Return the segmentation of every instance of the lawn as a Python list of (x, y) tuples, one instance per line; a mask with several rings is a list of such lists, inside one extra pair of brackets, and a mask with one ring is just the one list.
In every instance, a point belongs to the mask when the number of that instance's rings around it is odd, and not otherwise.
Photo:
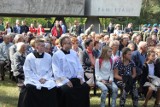
[[(4, 81), (0, 81), (0, 107), (17, 107), (18, 96), (19, 94), (19, 90), (16, 85), (15, 83), (8, 79)], [(91, 107), (101, 107), (99, 106), (100, 102), (100, 91), (98, 91), (98, 95), (96, 96), (93, 95), (93, 91), (91, 91), (91, 97), (90, 99), (91, 103)], [(132, 101), (130, 97), (130, 95), (126, 102), (126, 107), (132, 107)], [(153, 107), (154, 101), (153, 97), (149, 102), (149, 103), (148, 107)], [(139, 101), (139, 107), (141, 107), (141, 106), (144, 101)], [(119, 104), (119, 97), (117, 100), (117, 107), (120, 107), (118, 106)], [(108, 99), (107, 100), (108, 102)]]

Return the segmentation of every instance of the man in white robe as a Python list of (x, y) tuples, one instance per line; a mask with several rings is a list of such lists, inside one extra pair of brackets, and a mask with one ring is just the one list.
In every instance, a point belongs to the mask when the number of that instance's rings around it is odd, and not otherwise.
[(89, 97), (89, 92), (90, 88), (89, 85), (91, 85), (93, 80), (93, 78), (86, 82), (84, 80), (84, 72), (81, 64), (77, 54), (74, 50), (71, 50), (72, 44), (70, 39), (68, 36), (64, 36), (60, 38), (60, 44), (62, 47), (63, 48), (54, 53), (52, 63), (52, 67), (55, 79), (57, 84), (59, 88), (58, 89), (58, 106), (61, 107), (88, 107), (90, 106)]
[(25, 78), (24, 82), (25, 86), (21, 91), (19, 99), (18, 107), (57, 107), (56, 94), (56, 84), (54, 81), (52, 70), (52, 60), (51, 56), (47, 53), (44, 52), (45, 46), (44, 41), (42, 40), (36, 40), (35, 45), (36, 50), (27, 56), (23, 67)]

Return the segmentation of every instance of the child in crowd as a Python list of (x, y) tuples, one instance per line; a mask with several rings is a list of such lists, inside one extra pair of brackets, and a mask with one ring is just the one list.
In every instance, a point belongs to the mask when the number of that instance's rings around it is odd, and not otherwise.
[(108, 92), (108, 88), (112, 90), (112, 107), (116, 107), (116, 100), (117, 96), (118, 88), (114, 82), (113, 79), (113, 71), (112, 66), (113, 68), (113, 63), (111, 57), (112, 53), (112, 49), (109, 47), (106, 46), (102, 48), (102, 52), (99, 58), (97, 60), (96, 58), (95, 69), (96, 80), (97, 78), (96, 84), (101, 90), (102, 91), (101, 96), (101, 103), (100, 107), (105, 107), (105, 103), (107, 94)]
[(117, 85), (122, 91), (121, 97), (120, 100), (120, 107), (124, 107), (125, 105), (126, 97), (127, 93), (131, 92), (130, 93), (132, 94), (133, 106), (134, 107), (138, 107), (138, 93), (135, 82), (136, 73), (136, 69), (135, 65), (133, 61), (131, 61), (131, 51), (130, 49), (125, 47), (122, 51), (122, 58), (118, 60), (115, 62), (113, 70), (114, 70), (114, 78), (115, 82)]
[[(155, 90), (156, 92), (155, 87), (154, 89), (151, 79), (153, 79), (149, 77), (153, 77), (155, 76), (160, 77), (158, 74), (159, 69), (157, 64), (159, 64), (158, 58), (157, 57), (156, 64), (153, 62), (155, 62), (156, 54), (154, 51), (148, 51), (147, 53), (147, 57), (146, 62), (143, 66), (143, 70), (141, 82), (143, 86), (145, 86), (143, 89), (144, 94), (146, 95), (145, 102), (144, 101), (143, 107), (147, 107), (148, 102), (152, 95)], [(159, 101), (158, 103), (158, 96), (160, 92), (159, 88), (157, 92), (157, 97), (155, 102), (155, 107), (159, 107), (157, 106), (156, 105), (158, 105)]]

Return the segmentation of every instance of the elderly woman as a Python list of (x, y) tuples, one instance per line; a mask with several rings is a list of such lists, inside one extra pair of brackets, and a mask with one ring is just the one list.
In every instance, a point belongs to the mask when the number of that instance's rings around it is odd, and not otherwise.
[(14, 38), (14, 43), (9, 49), (9, 56), (11, 63), (11, 67), (10, 78), (14, 79), (11, 77), (13, 76), (14, 62), (14, 57), (13, 59), (15, 52), (16, 54), (16, 48), (17, 48), (16, 44), (20, 42), (24, 41), (23, 35), (20, 34), (16, 34)]
[(26, 46), (24, 42), (20, 42), (16, 44), (17, 48), (17, 50), (13, 57), (13, 63), (14, 61), (13, 65), (14, 64), (13, 74), (16, 78), (18, 83), (17, 85), (20, 87), (23, 86), (24, 76), (23, 67), (25, 59)]
[(112, 56), (111, 57), (113, 60), (114, 61), (118, 58), (120, 58), (122, 53), (120, 53), (122, 52), (118, 50), (119, 46), (119, 44), (120, 44), (118, 40), (113, 40), (115, 41), (111, 41), (109, 45), (110, 48), (111, 46), (112, 50)]

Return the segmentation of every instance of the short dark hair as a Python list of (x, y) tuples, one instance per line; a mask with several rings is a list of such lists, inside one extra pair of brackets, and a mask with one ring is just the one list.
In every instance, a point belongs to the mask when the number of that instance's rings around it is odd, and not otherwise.
[(60, 37), (60, 43), (61, 47), (62, 47), (66, 38), (70, 39), (69, 36), (64, 36)]
[(85, 42), (85, 47), (89, 46), (92, 41), (92, 39), (87, 39)]
[(94, 44), (95, 47), (98, 43), (99, 45), (99, 41), (95, 41)]

